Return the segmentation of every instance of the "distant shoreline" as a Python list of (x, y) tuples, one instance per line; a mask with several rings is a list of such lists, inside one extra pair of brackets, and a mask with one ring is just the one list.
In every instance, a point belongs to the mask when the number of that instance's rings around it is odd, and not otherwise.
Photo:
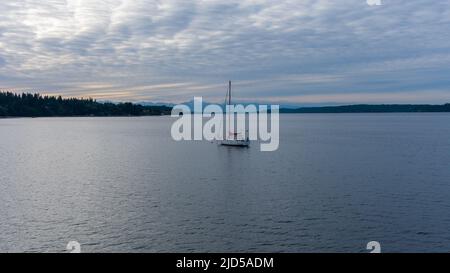
[(304, 107), (292, 109), (285, 109), (287, 108), (280, 109), (280, 113), (347, 113), (443, 113), (450, 112), (450, 102), (442, 105), (414, 104), (364, 104), (352, 105), (334, 106), (312, 107)]
[(162, 115), (127, 115), (107, 116), (0, 116), (0, 120), (3, 119), (32, 119), (51, 118), (117, 118), (136, 117), (156, 117), (171, 116), (169, 115), (164, 114)]
[[(171, 115), (164, 114), (162, 115), (132, 115), (124, 116), (126, 115), (110, 116), (40, 116), (36, 117), (28, 116), (0, 116), (0, 120), (7, 119), (31, 119), (54, 118), (132, 118), (155, 117), (171, 117)], [(287, 109), (280, 109), (280, 115), (289, 115), (300, 114), (298, 115), (307, 114), (319, 115), (322, 114), (338, 114), (336, 115), (345, 114), (375, 114), (373, 115), (380, 114), (439, 114), (437, 113), (446, 114), (450, 114), (450, 111), (444, 111), (416, 112), (291, 112), (293, 111), (286, 112), (283, 111)], [(191, 113), (194, 114), (199, 114), (197, 113)]]
[[(118, 103), (98, 102), (92, 99), (62, 98), (63, 97), (42, 96), (39, 94), (17, 94), (9, 92), (0, 92), (0, 118), (26, 118), (49, 117), (119, 117), (142, 116), (163, 116), (170, 115), (172, 110), (172, 106), (145, 106), (141, 104), (135, 104), (128, 102)], [(334, 114), (343, 113), (445, 113), (450, 112), (450, 103), (440, 105), (420, 104), (362, 104), (335, 106), (303, 107), (293, 108), (288, 108), (284, 107), (279, 110), (281, 114), (295, 114), (330, 113)]]

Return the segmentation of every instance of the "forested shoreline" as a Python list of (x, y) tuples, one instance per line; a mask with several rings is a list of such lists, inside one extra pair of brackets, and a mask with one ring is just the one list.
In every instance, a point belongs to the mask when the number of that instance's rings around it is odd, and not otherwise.
[(33, 94), (27, 93), (17, 94), (9, 92), (0, 92), (0, 117), (59, 117), (78, 116), (136, 116), (159, 115), (166, 115), (171, 113), (171, 107), (163, 106), (144, 106), (128, 102), (124, 103), (98, 102), (91, 98), (84, 99), (82, 98), (66, 98), (51, 96), (43, 96), (37, 93)]

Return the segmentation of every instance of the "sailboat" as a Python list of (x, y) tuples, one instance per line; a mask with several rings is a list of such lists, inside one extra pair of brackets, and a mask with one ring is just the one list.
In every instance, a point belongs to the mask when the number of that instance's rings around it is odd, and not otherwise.
[[(231, 127), (230, 129), (228, 125), (227, 127), (229, 130), (227, 133), (227, 137), (219, 143), (222, 145), (228, 146), (247, 147), (250, 145), (250, 141), (248, 137), (243, 138), (241, 133), (233, 132), (231, 131)], [(225, 101), (225, 106), (228, 105), (232, 105), (231, 102), (232, 93), (231, 90), (231, 81), (229, 81), (229, 85)], [(227, 115), (228, 119), (228, 124), (232, 124), (230, 122), (230, 118), (234, 118), (234, 115)]]

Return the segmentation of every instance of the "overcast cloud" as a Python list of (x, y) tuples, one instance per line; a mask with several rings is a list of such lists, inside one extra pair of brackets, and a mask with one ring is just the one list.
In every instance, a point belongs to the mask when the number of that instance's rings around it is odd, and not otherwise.
[(257, 0), (159, 0), (66, 0), (5, 0), (0, 2), (0, 89), (18, 92), (27, 91), (121, 101), (156, 101), (179, 102), (191, 100), (195, 94), (211, 101), (223, 100), (228, 79), (234, 80), (236, 100), (248, 102), (271, 102), (301, 104), (392, 103), (450, 103), (450, 1), (407, 0), (382, 0), (383, 6), (368, 6), (365, 0), (299, 0), (271, 1)]

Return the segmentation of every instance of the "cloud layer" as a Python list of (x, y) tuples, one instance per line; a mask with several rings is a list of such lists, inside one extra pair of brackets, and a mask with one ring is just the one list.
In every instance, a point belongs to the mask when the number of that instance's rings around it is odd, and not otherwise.
[(100, 99), (141, 101), (145, 100), (179, 102), (190, 100), (195, 95), (214, 101), (221, 100), (225, 93), (227, 79), (235, 81), (236, 97), (242, 101), (293, 103), (297, 104), (362, 103), (441, 103), (450, 101), (450, 14), (450, 1), (384, 0), (382, 6), (368, 6), (365, 0), (293, 0), (275, 1), (253, 0), (199, 0), (193, 1), (157, 0), (73, 0), (61, 1), (18, 0), (0, 1), (0, 90), (31, 91), (68, 96), (88, 96)]

